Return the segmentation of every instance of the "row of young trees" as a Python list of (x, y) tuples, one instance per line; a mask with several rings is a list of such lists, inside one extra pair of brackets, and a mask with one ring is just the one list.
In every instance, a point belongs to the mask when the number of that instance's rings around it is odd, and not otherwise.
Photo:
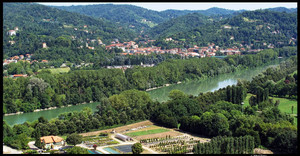
[(204, 143), (198, 143), (198, 144), (194, 146), (193, 151), (194, 154), (252, 154), (255, 147), (255, 144), (254, 137), (245, 135), (247, 136), (235, 137), (222, 137), (220, 136), (212, 138), (210, 142)]

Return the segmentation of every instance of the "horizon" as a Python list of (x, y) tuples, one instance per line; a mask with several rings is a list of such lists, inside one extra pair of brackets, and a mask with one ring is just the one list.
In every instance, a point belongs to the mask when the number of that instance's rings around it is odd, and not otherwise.
[(73, 2), (69, 3), (60, 3), (44, 2), (42, 3), (37, 3), (39, 4), (49, 6), (72, 6), (93, 5), (105, 4), (122, 5), (132, 5), (156, 11), (175, 10), (205, 10), (216, 7), (216, 8), (220, 8), (230, 10), (249, 10), (249, 11), (253, 10), (264, 9), (281, 7), (288, 8), (288, 9), (295, 8), (297, 9), (297, 4), (296, 2), (276, 3), (277, 2), (271, 3), (229, 3), (231, 2), (223, 3), (215, 3), (217, 2), (211, 3), (201, 3), (203, 2), (195, 3), (187, 3), (181, 4), (184, 2), (180, 3), (128, 3), (114, 3), (116, 2), (111, 3), (111, 2), (107, 3), (103, 2), (95, 3), (82, 3), (78, 2), (74, 3)]

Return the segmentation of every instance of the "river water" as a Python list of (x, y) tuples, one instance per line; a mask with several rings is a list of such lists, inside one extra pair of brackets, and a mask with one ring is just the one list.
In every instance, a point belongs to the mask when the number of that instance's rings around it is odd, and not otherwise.
[[(206, 92), (213, 91), (223, 88), (229, 85), (233, 85), (237, 84), (237, 79), (251, 80), (252, 78), (265, 70), (270, 67), (279, 65), (279, 63), (284, 59), (279, 59), (271, 62), (262, 66), (256, 68), (244, 70), (232, 73), (224, 74), (220, 75), (200, 81), (198, 80), (193, 80), (179, 84), (173, 84), (167, 87), (160, 88), (155, 90), (148, 91), (152, 99), (161, 102), (169, 100), (168, 95), (171, 90), (176, 89), (180, 90), (187, 94), (193, 95), (197, 95), (202, 92)], [(96, 106), (100, 103), (91, 103), (60, 108), (51, 110), (47, 110), (36, 112), (25, 113), (17, 115), (4, 116), (3, 118), (7, 123), (9, 125), (21, 124), (27, 121), (31, 122), (38, 119), (41, 116), (49, 120), (56, 117), (60, 114), (66, 112), (79, 111), (86, 107), (90, 107), (94, 111), (96, 111)]]

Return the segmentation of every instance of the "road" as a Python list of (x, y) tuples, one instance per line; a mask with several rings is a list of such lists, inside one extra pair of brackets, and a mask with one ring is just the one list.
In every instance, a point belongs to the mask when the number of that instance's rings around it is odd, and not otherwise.
[(24, 152), (14, 149), (12, 149), (12, 148), (5, 145), (3, 145), (3, 154), (21, 154)]

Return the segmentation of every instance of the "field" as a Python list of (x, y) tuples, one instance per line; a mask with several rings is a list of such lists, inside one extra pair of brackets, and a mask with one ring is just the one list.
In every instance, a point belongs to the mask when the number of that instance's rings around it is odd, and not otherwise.
[(52, 74), (66, 73), (70, 71), (70, 68), (68, 67), (66, 68), (51, 68), (43, 69), (39, 69), (38, 72), (41, 72), (43, 70), (50, 70)]
[[(293, 100), (284, 98), (270, 97), (275, 102), (276, 100), (280, 100), (280, 103), (278, 107), (279, 108), (281, 112), (286, 112), (284, 113), (290, 114), (294, 115), (294, 116), (298, 114), (297, 109), (297, 100)], [(253, 95), (248, 93), (246, 99), (244, 101), (244, 105), (243, 107), (249, 106), (249, 98)], [(297, 119), (295, 116), (295, 122), (297, 126)], [(293, 114), (292, 113), (292, 106), (294, 106)]]
[(154, 134), (159, 133), (170, 131), (167, 129), (154, 129), (152, 130), (139, 131), (137, 132), (125, 133), (125, 135), (127, 135), (131, 137), (139, 136), (144, 135)]
[(88, 147), (92, 147), (95, 143), (98, 146), (102, 146), (109, 145), (118, 144), (120, 143), (112, 139), (111, 138), (108, 134), (108, 136), (84, 136), (82, 140), (84, 144), (88, 146)]
[(145, 126), (149, 126), (154, 124), (151, 121), (147, 120), (145, 121), (144, 121), (136, 123), (123, 126), (122, 126), (115, 128), (108, 129), (97, 131), (92, 132), (82, 133), (79, 135), (86, 136), (92, 136), (99, 135), (101, 133), (105, 133), (105, 132), (107, 133), (113, 131), (111, 130), (115, 130), (116, 133), (124, 132), (128, 129), (131, 129), (136, 127)]

